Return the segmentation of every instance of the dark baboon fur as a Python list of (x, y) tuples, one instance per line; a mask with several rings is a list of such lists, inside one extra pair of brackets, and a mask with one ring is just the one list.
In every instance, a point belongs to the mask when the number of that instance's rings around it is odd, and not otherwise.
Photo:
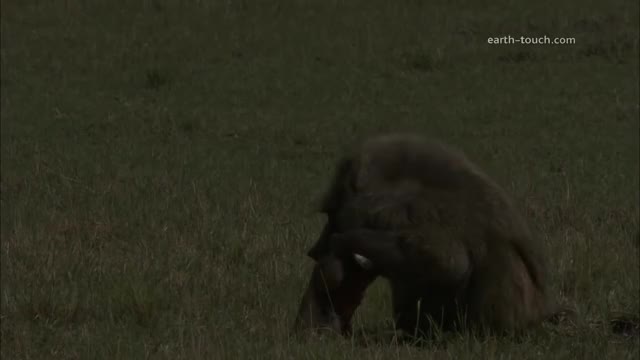
[[(372, 138), (340, 162), (333, 182), (322, 205), (322, 210), (327, 216), (327, 223), (319, 239), (307, 254), (317, 262), (312, 285), (318, 276), (322, 262), (329, 258), (339, 261), (344, 267), (339, 271), (330, 270), (336, 282), (328, 293), (311, 285), (303, 300), (296, 323), (308, 327), (319, 327), (328, 325), (327, 319), (300, 321), (304, 314), (303, 309), (313, 302), (326, 313), (334, 313), (341, 323), (333, 328), (349, 327), (353, 308), (359, 304), (366, 288), (377, 275), (388, 279), (391, 285), (393, 310), (396, 327), (409, 333), (428, 333), (433, 324), (444, 330), (479, 329), (496, 333), (517, 332), (540, 323), (552, 313), (542, 247), (533, 237), (526, 223), (503, 190), (461, 153), (441, 143), (412, 135), (397, 134)], [(372, 269), (365, 270), (352, 260), (355, 253), (372, 261)], [(326, 304), (330, 298), (351, 300)]]

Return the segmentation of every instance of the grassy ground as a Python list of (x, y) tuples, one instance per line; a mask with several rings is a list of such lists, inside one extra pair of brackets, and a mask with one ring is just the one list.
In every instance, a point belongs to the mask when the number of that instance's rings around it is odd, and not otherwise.
[[(397, 0), (160, 1), (91, 0), (79, 1), (1, 1), (1, 64), (1, 354), (3, 359), (221, 359), (254, 358), (327, 359), (496, 358), (622, 359), (639, 357), (639, 337), (626, 338), (588, 325), (591, 320), (606, 319), (612, 311), (640, 312), (639, 238), (638, 1), (545, 1), (525, 6), (502, 0), (469, 2)], [(287, 335), (313, 263), (303, 255), (318, 234), (323, 220), (313, 208), (342, 149), (368, 134), (408, 129), (436, 136), (465, 150), (515, 197), (549, 248), (555, 285), (561, 300), (577, 308), (579, 324), (571, 329), (546, 328), (524, 340), (457, 338), (420, 347), (359, 338), (294, 340)], [(390, 314), (386, 284), (376, 282), (357, 317), (356, 327), (383, 333)], [(487, 45), (487, 37), (522, 36), (576, 37), (575, 45)]]

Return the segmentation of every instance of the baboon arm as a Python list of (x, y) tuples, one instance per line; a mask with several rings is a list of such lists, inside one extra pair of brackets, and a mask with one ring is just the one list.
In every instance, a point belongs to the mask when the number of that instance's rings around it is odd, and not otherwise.
[(331, 246), (334, 252), (342, 255), (359, 254), (369, 259), (381, 274), (387, 276), (420, 274), (425, 281), (434, 281), (452, 284), (462, 281), (468, 276), (471, 265), (471, 261), (465, 246), (455, 239), (432, 231), (406, 235), (398, 233), (365, 229), (358, 229), (344, 233), (332, 235)]
[(398, 245), (399, 237), (393, 233), (381, 231), (375, 231), (367, 229), (357, 229), (345, 233), (333, 234), (330, 239), (332, 251), (340, 256), (348, 256), (352, 254), (358, 254), (363, 256), (372, 262), (375, 269), (384, 275), (393, 274), (406, 271), (407, 266), (405, 256)]

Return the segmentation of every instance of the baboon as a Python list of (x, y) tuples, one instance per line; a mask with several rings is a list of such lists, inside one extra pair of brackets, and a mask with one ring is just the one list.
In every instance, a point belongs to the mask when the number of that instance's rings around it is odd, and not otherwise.
[[(471, 329), (495, 333), (518, 332), (540, 323), (552, 314), (555, 308), (550, 299), (544, 256), (541, 244), (535, 240), (527, 224), (503, 190), (462, 153), (440, 142), (408, 134), (393, 134), (371, 138), (340, 161), (332, 183), (323, 201), (321, 211), (327, 215), (327, 221), (321, 235), (308, 254), (316, 263), (310, 286), (303, 299), (296, 321), (300, 328), (328, 327), (343, 332), (348, 332), (352, 315), (372, 281), (379, 276), (389, 280), (392, 296), (393, 318), (397, 329), (410, 334), (429, 335), (436, 327), (444, 331)], [(311, 319), (309, 309), (315, 309), (324, 315)], [(369, 266), (363, 266), (353, 255), (366, 258)], [(321, 283), (322, 276), (331, 278), (331, 284)]]

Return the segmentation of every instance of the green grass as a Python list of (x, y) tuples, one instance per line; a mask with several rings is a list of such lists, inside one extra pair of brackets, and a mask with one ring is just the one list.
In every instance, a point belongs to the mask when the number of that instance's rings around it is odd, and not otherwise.
[[(243, 359), (363, 359), (484, 358), (637, 359), (640, 349), (638, 336), (627, 338), (587, 325), (590, 320), (606, 319), (612, 311), (640, 312), (639, 236), (638, 1), (615, 0), (606, 2), (565, 0), (526, 5), (500, 0), (494, 2), (282, 0), (270, 1), (19, 1), (1, 0), (1, 272), (0, 353), (3, 359)], [(366, 346), (361, 338), (296, 340), (287, 336), (313, 263), (304, 255), (323, 225), (314, 205), (328, 183), (336, 159), (346, 147), (371, 134), (409, 129), (437, 137), (463, 149), (511, 192), (549, 248), (554, 284), (562, 301), (577, 308), (579, 324), (570, 331), (549, 327), (523, 340), (461, 337), (417, 347), (374, 340), (390, 319), (389, 297), (384, 283), (375, 283), (356, 318), (356, 328), (375, 329)], [(552, 46), (488, 45), (486, 38), (507, 35), (576, 37), (576, 45)]]

